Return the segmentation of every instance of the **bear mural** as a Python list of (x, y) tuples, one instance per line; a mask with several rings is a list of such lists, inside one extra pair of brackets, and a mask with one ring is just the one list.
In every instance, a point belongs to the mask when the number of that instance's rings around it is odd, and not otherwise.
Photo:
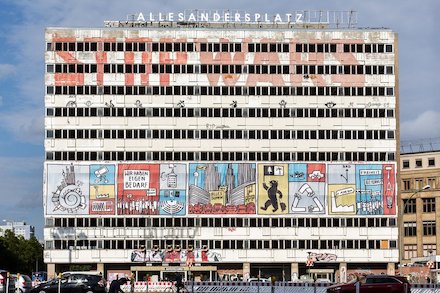
[(265, 211), (271, 206), (273, 207), (272, 212), (276, 212), (278, 210), (279, 206), (280, 205), (282, 211), (286, 211), (286, 205), (283, 201), (278, 204), (278, 200), (277, 195), (281, 200), (283, 196), (282, 191), (278, 190), (278, 181), (274, 180), (270, 180), (270, 187), (265, 183), (263, 183), (263, 188), (268, 191), (267, 192), (268, 199), (265, 203), (263, 207), (260, 208), (264, 211)]
[(259, 184), (258, 195), (258, 214), (287, 214), (288, 210), (287, 206), (288, 202), (288, 164), (258, 164), (258, 180)]

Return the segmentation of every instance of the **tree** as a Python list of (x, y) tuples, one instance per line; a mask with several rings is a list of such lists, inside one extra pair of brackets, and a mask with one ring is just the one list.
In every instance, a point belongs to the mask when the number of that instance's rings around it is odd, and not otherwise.
[(19, 272), (25, 274), (31, 275), (36, 267), (36, 264), (40, 264), (39, 268), (42, 268), (43, 262), (43, 247), (34, 236), (29, 241), (20, 236), (17, 237), (12, 231), (6, 229), (4, 237), (0, 237), (0, 251), (3, 251), (0, 255), (0, 263), (3, 269), (5, 269), (11, 272)]

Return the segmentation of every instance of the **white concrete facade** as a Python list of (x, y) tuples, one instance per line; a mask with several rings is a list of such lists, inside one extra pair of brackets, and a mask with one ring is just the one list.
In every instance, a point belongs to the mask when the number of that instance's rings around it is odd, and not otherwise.
[[(105, 270), (112, 270), (112, 264), (134, 265), (133, 251), (145, 252), (156, 248), (178, 251), (181, 263), (185, 263), (190, 245), (196, 251), (210, 251), (205, 262), (217, 264), (226, 271), (229, 264), (262, 264), (299, 263), (301, 271), (308, 256), (314, 257), (315, 267), (333, 267), (339, 277), (339, 265), (346, 262), (349, 271), (358, 268), (390, 270), (388, 264), (398, 262), (396, 202), (396, 169), (398, 129), (397, 40), (395, 32), (384, 29), (273, 29), (147, 28), (50, 28), (46, 29), (45, 162), (44, 200), (45, 204), (45, 262), (59, 266), (74, 263), (105, 264)], [(277, 181), (279, 193), (270, 198), (268, 184)], [(210, 174), (218, 178), (217, 189), (208, 189)], [(165, 184), (169, 174), (176, 175), (176, 182)], [(247, 208), (245, 212), (226, 212), (228, 207), (235, 210)], [(107, 179), (98, 176), (100, 170), (106, 170)], [(138, 174), (142, 179), (129, 179), (130, 174)], [(127, 184), (138, 184), (131, 190)]]

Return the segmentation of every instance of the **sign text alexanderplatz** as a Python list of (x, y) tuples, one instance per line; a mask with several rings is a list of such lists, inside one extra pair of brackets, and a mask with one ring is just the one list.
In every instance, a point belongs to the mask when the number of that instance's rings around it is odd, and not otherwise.
[(165, 21), (171, 21), (206, 22), (287, 22), (285, 23), (291, 22), (300, 23), (304, 22), (304, 13), (300, 12), (271, 15), (267, 13), (251, 13), (229, 12), (213, 12), (180, 12), (176, 13), (172, 12), (155, 14), (151, 13), (141, 13), (137, 14), (136, 21), (152, 22)]
[(154, 23), (163, 23), (170, 22), (191, 24), (192, 23), (273, 23), (279, 24), (283, 23), (290, 24), (319, 24), (334, 25), (337, 27), (351, 27), (357, 23), (357, 15), (355, 11), (334, 11), (312, 10), (301, 10), (287, 11), (287, 13), (278, 13), (274, 14), (264, 13), (250, 13), (241, 11), (217, 10), (213, 11), (209, 10), (186, 10), (183, 12), (166, 12), (154, 13), (150, 12), (146, 13), (141, 12), (128, 15), (126, 21), (105, 21), (105, 25), (110, 27), (117, 26), (148, 26)]

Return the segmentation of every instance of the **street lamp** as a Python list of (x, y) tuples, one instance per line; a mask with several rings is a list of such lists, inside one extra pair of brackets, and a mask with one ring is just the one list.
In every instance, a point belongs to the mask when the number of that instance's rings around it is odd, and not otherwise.
[[(407, 206), (411, 199), (417, 194), (422, 191), (424, 191), (428, 190), (432, 187), (428, 184), (429, 185), (426, 185), (422, 188), (417, 190), (407, 199), (402, 208), (403, 209), (399, 209), (400, 229), (400, 233), (399, 237), (400, 241), (399, 240), (400, 245), (399, 250), (399, 262), (401, 266), (404, 258), (404, 221), (403, 216)], [(401, 200), (403, 203), (403, 199), (401, 196)]]

